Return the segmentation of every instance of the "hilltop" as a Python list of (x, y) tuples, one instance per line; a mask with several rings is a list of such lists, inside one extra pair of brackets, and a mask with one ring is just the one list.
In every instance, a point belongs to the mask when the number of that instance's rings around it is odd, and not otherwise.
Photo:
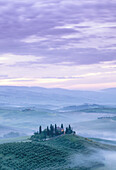
[[(52, 170), (56, 169), (59, 170), (63, 169), (70, 170), (76, 169), (77, 170), (89, 170), (97, 167), (104, 166), (103, 161), (103, 157), (98, 155), (98, 151), (101, 150), (115, 150), (116, 152), (116, 147), (114, 146), (100, 144), (89, 139), (74, 135), (70, 134), (66, 135), (63, 135), (56, 138), (51, 138), (53, 139), (39, 142), (27, 142), (9, 143), (0, 145), (0, 169), (7, 169), (11, 170), (14, 169), (20, 170), (18, 169), (35, 170), (39, 169), (48, 170)], [(84, 164), (80, 161), (84, 159)], [(91, 157), (95, 157), (92, 160)]]

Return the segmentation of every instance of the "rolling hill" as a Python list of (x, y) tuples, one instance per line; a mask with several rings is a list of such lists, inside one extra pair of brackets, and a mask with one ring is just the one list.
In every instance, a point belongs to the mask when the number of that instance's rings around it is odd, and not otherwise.
[(6, 169), (10, 170), (15, 169), (20, 170), (18, 169), (35, 170), (39, 169), (48, 170), (52, 170), (56, 169), (57, 170), (61, 169), (72, 170), (88, 170), (93, 169), (99, 167), (103, 167), (104, 165), (103, 161), (104, 159), (99, 153), (100, 150), (112, 151), (116, 151), (116, 147), (95, 142), (86, 138), (81, 137), (73, 135), (64, 135), (50, 140), (39, 142), (26, 142), (11, 143), (1, 144), (0, 147), (0, 169)]
[(105, 105), (91, 104), (86, 104), (88, 103), (81, 105), (77, 105), (67, 106), (59, 109), (62, 111), (75, 112), (79, 112), (94, 113), (116, 113), (116, 106), (112, 106), (108, 105), (109, 106)]
[(116, 88), (111, 89), (107, 89), (99, 91), (83, 91), (75, 90), (57, 89), (53, 88), (49, 89), (38, 87), (29, 87), (7, 86), (0, 86), (0, 106), (7, 105), (19, 105), (17, 106), (24, 105), (32, 105), (36, 104), (45, 105), (60, 105), (58, 106), (65, 105), (77, 105), (85, 103), (96, 104), (108, 104), (116, 105), (115, 100), (116, 102)]

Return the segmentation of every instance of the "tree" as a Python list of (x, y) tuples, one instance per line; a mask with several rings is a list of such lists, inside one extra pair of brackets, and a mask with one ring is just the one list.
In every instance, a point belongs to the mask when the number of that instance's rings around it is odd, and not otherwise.
[(63, 129), (63, 124), (61, 124), (61, 128)]
[(65, 133), (68, 134), (68, 128), (66, 126), (66, 129)]
[(45, 129), (43, 132), (43, 138), (46, 139), (47, 134), (47, 130)]
[(57, 125), (55, 123), (55, 136), (57, 133)]
[(50, 134), (50, 131), (48, 125), (47, 127), (47, 136), (51, 135)]
[(72, 129), (69, 123), (69, 134), (73, 133), (72, 132)]
[(42, 132), (42, 127), (40, 125), (39, 130), (39, 134), (43, 133)]
[(54, 128), (52, 124), (50, 126), (50, 134), (53, 138), (53, 134)]

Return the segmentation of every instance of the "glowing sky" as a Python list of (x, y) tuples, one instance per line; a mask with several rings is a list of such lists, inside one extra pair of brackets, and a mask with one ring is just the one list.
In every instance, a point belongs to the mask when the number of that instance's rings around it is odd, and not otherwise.
[(82, 1), (76, 0), (0, 0), (0, 85), (34, 86), (48, 87), (50, 88), (54, 87), (72, 89), (101, 89), (105, 88), (116, 87), (116, 11), (116, 0), (80, 0)]

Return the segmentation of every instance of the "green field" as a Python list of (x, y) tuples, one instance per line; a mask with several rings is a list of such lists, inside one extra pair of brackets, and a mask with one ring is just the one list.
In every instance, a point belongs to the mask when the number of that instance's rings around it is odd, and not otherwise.
[[(116, 150), (115, 146), (108, 147), (111, 145), (106, 145), (100, 144), (89, 139), (73, 135), (64, 135), (62, 136), (53, 138), (53, 139), (45, 141), (37, 142), (18, 142), (1, 144), (0, 147), (0, 170), (40, 170), (61, 170), (65, 169), (67, 170), (71, 169), (80, 170), (89, 170), (103, 165), (102, 160), (102, 156), (98, 159), (91, 160), (86, 160), (85, 159), (84, 164), (79, 164), (80, 158), (81, 160), (82, 155), (84, 155), (84, 157), (91, 157), (91, 156), (96, 154), (97, 152), (96, 150), (102, 149), (107, 150)], [(78, 159), (75, 160), (75, 156), (78, 156)], [(89, 161), (89, 164), (86, 164), (86, 161)]]

